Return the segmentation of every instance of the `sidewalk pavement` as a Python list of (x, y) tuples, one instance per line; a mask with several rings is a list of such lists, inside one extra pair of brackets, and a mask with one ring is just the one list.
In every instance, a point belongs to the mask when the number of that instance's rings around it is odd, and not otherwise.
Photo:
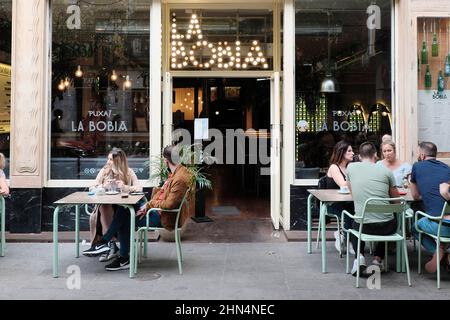
[[(52, 243), (7, 243), (6, 256), (0, 259), (0, 299), (179, 299), (257, 299), (273, 299), (277, 300), (300, 299), (349, 299), (353, 300), (368, 299), (404, 299), (408, 300), (421, 299), (447, 299), (450, 295), (450, 274), (442, 272), (442, 290), (436, 289), (436, 275), (425, 274), (417, 275), (416, 253), (410, 248), (412, 288), (407, 286), (406, 275), (392, 271), (381, 275), (381, 289), (367, 289), (366, 279), (361, 279), (361, 289), (354, 288), (355, 278), (345, 273), (345, 259), (339, 259), (332, 242), (328, 242), (328, 274), (321, 274), (321, 257), (320, 250), (314, 250), (312, 255), (306, 253), (306, 242), (265, 243), (183, 243), (184, 267), (184, 275), (178, 275), (176, 255), (174, 243), (160, 242), (149, 243), (149, 257), (139, 264), (138, 273), (135, 279), (128, 278), (128, 270), (112, 272), (105, 271), (103, 263), (98, 262), (97, 258), (80, 257), (74, 258), (74, 245), (67, 243), (60, 244), (60, 278), (52, 278)], [(74, 275), (67, 273), (68, 267), (73, 265), (80, 267), (81, 285), (80, 290), (67, 288), (76, 284)], [(390, 255), (390, 268), (394, 271), (395, 257)], [(88, 249), (86, 244), (81, 250)]]

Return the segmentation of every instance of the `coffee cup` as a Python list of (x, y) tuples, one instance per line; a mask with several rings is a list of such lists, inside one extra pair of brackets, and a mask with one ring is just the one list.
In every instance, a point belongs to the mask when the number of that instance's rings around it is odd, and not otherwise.
[(340, 188), (340, 192), (343, 193), (349, 193), (349, 189), (348, 186), (341, 186)]

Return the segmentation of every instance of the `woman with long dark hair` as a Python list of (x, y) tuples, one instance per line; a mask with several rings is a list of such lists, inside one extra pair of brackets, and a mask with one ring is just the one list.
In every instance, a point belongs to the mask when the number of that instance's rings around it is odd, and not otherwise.
[[(351, 145), (348, 141), (342, 140), (335, 145), (330, 161), (330, 166), (326, 175), (325, 181), (326, 183), (326, 189), (339, 189), (347, 186), (347, 167), (349, 163), (353, 161), (354, 153)], [(351, 212), (354, 210), (353, 203), (349, 202), (347, 203), (337, 202), (328, 207), (329, 212), (340, 217), (343, 209)], [(345, 250), (344, 244), (346, 243), (343, 234), (339, 234), (339, 231), (335, 231), (335, 246), (337, 250), (341, 252)], [(344, 223), (344, 228), (351, 228), (352, 220), (346, 216)]]

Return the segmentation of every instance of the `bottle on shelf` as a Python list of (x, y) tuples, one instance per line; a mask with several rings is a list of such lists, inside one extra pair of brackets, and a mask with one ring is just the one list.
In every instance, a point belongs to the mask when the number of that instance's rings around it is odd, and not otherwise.
[(450, 52), (446, 57), (444, 67), (444, 75), (445, 77), (449, 77), (450, 75)]
[(430, 88), (432, 87), (432, 78), (431, 73), (429, 67), (429, 65), (427, 65), (425, 76), (425, 88), (429, 89)]
[(421, 57), (421, 63), (425, 65), (426, 64), (428, 64), (428, 52), (427, 47), (425, 39), (422, 44)]
[(433, 57), (437, 57), (439, 54), (439, 44), (438, 46), (436, 31), (433, 35), (432, 46), (432, 55)]
[(443, 76), (442, 71), (440, 70), (438, 75), (437, 86), (437, 91), (439, 92), (443, 92), (445, 89), (445, 80)]

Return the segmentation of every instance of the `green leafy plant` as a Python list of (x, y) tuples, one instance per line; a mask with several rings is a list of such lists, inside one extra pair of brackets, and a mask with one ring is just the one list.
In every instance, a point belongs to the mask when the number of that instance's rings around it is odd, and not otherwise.
[[(191, 175), (192, 179), (192, 185), (196, 185), (198, 189), (212, 189), (212, 183), (207, 174), (204, 172), (205, 166), (214, 162), (215, 158), (209, 155), (205, 155), (201, 149), (201, 144), (193, 144), (191, 145), (184, 145), (178, 146), (179, 150), (179, 162), (187, 168)], [(151, 168), (150, 179), (152, 181), (160, 179), (160, 186), (162, 186), (169, 176), (169, 171), (162, 155), (155, 157), (149, 162)]]

